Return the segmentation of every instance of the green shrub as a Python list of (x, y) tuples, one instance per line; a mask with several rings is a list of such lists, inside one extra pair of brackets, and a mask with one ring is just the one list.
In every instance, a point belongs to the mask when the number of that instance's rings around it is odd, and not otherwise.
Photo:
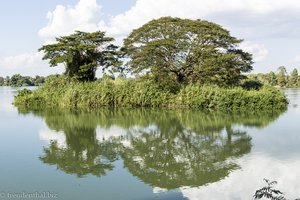
[(242, 85), (241, 84), (242, 88), (249, 90), (257, 90), (262, 89), (260, 88), (264, 85), (260, 82), (255, 80), (246, 80)]
[(240, 87), (230, 88), (221, 88), (217, 86), (212, 86), (206, 85), (202, 86), (197, 84), (182, 86), (176, 94), (168, 89), (164, 88), (150, 80), (144, 79), (119, 79), (113, 80), (109, 79), (105, 79), (95, 82), (88, 82), (82, 83), (71, 81), (67, 78), (63, 76), (54, 76), (46, 80), (46, 83), (35, 91), (22, 90), (15, 98), (14, 104), (18, 106), (36, 106), (40, 105), (48, 107), (59, 106), (57, 107), (76, 108), (125, 107), (155, 107), (190, 108), (221, 111), (226, 111), (233, 112), (247, 110), (255, 111), (260, 110), (270, 110), (285, 109), (288, 103), (286, 97), (283, 92), (270, 86), (265, 86), (258, 90), (246, 90)]

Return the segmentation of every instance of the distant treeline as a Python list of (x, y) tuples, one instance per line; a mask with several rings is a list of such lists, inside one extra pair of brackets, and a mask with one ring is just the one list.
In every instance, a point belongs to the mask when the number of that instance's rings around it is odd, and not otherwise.
[(248, 77), (250, 80), (257, 81), (263, 84), (271, 85), (272, 86), (285, 87), (296, 88), (300, 87), (300, 78), (298, 72), (298, 71), (296, 68), (291, 71), (291, 73), (288, 73), (286, 69), (286, 67), (282, 66), (280, 68), (279, 66), (277, 73), (276, 73), (272, 71), (270, 73), (262, 74), (264, 73), (254, 74), (249, 74)]
[(31, 76), (23, 76), (19, 74), (16, 74), (10, 77), (8, 76), (4, 77), (0, 77), (0, 86), (11, 86), (15, 87), (26, 86), (37, 86), (42, 85), (45, 81), (45, 77), (41, 76), (29, 77)]

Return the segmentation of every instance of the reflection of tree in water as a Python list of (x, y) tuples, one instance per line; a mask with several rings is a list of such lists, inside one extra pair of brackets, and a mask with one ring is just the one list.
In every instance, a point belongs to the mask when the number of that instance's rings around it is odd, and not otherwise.
[(96, 138), (96, 124), (86, 116), (81, 116), (76, 113), (48, 112), (45, 118), (47, 125), (52, 129), (58, 131), (63, 131), (66, 137), (66, 148), (59, 147), (56, 141), (52, 141), (49, 147), (43, 149), (45, 154), (39, 158), (44, 163), (52, 165), (57, 165), (58, 168), (69, 174), (75, 174), (80, 177), (89, 174), (97, 176), (101, 176), (106, 174), (106, 172), (113, 169), (112, 163), (116, 158), (117, 155), (114, 149), (114, 144), (109, 141), (99, 142)]
[[(251, 148), (251, 139), (246, 133), (235, 129), (233, 125), (238, 124), (257, 127), (263, 127), (278, 117), (280, 113), (256, 115), (233, 115), (204, 113), (193, 111), (185, 111), (137, 110), (110, 110), (106, 109), (95, 112), (47, 111), (32, 111), (35, 115), (42, 116), (51, 130), (62, 131), (66, 134), (66, 148), (60, 147), (54, 141), (45, 150), (44, 155), (40, 157), (42, 162), (53, 165), (66, 172), (80, 176), (90, 174), (100, 176), (113, 169), (113, 162), (120, 156), (124, 161), (124, 166), (136, 177), (153, 186), (170, 189), (177, 188), (181, 186), (198, 186), (220, 180), (239, 167), (233, 160), (250, 152)], [(127, 134), (122, 136), (112, 137), (99, 142), (96, 137), (96, 126), (106, 129), (115, 126), (122, 128)]]
[(77, 135), (67, 136), (67, 148), (63, 148), (59, 147), (55, 141), (52, 141), (49, 147), (44, 149), (45, 155), (40, 157), (40, 160), (44, 163), (52, 165), (57, 165), (58, 168), (70, 174), (75, 174), (80, 177), (85, 175), (90, 174), (97, 176), (101, 176), (106, 174), (106, 171), (114, 169), (111, 162), (115, 160), (116, 156), (116, 152), (113, 151), (110, 146), (110, 142), (98, 143), (94, 140), (89, 140), (92, 135), (86, 136), (89, 134), (84, 134), (82, 135)]
[(225, 132), (228, 134), (225, 136), (220, 133), (211, 131), (210, 133), (203, 134), (194, 132), (183, 127), (178, 123), (170, 124), (168, 132), (162, 132), (159, 126), (154, 130), (136, 130), (141, 134), (136, 137), (130, 138), (131, 146), (123, 148), (121, 155), (125, 165), (133, 175), (138, 177), (144, 182), (156, 187), (171, 189), (177, 188), (181, 186), (198, 186), (217, 181), (224, 178), (232, 171), (239, 166), (232, 161), (227, 159), (238, 157), (250, 152), (251, 148), (251, 138), (244, 132), (234, 131), (229, 127)]

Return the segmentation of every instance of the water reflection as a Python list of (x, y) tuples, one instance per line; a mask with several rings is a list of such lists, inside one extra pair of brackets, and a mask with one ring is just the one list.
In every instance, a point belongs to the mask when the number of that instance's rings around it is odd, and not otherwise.
[(65, 135), (66, 144), (62, 146), (58, 144), (58, 140), (52, 140), (49, 147), (44, 148), (44, 155), (39, 158), (44, 163), (52, 165), (57, 165), (58, 168), (69, 174), (75, 174), (79, 177), (89, 174), (97, 176), (102, 176), (106, 174), (106, 172), (112, 170), (114, 165), (111, 163), (117, 159), (116, 143), (110, 140), (102, 141), (97, 140), (96, 135), (97, 120), (94, 116), (87, 114), (75, 112), (62, 112), (55, 110), (54, 111), (34, 112), (36, 115), (43, 116), (49, 128), (60, 133), (62, 131)]
[(104, 109), (96, 112), (57, 110), (20, 110), (22, 114), (30, 113), (43, 118), (49, 128), (55, 132), (64, 133), (66, 145), (59, 145), (58, 140), (52, 140), (48, 147), (44, 147), (44, 154), (39, 158), (43, 163), (56, 166), (65, 173), (74, 174), (80, 177), (90, 174), (100, 177), (106, 175), (109, 171), (114, 169), (114, 161), (118, 159), (123, 160), (124, 166), (134, 176), (153, 187), (173, 189), (185, 186), (194, 187), (216, 182), (227, 176), (231, 172), (239, 168), (236, 159), (249, 153), (252, 147), (251, 138), (245, 131), (241, 131), (236, 125), (243, 125), (249, 127), (264, 127), (279, 117), (280, 113), (262, 113), (258, 115), (230, 115), (215, 113), (206, 113), (195, 111), (183, 111), (173, 110), (169, 111), (140, 109), (132, 110), (119, 109), (115, 110)]
[(230, 128), (224, 132), (228, 134), (225, 136), (215, 130), (209, 129), (209, 133), (194, 132), (194, 131), (186, 128), (180, 124), (169, 125), (171, 126), (165, 129), (159, 126), (154, 130), (135, 130), (140, 134), (136, 137), (128, 137), (131, 145), (122, 149), (121, 156), (124, 161), (124, 166), (128, 168), (132, 175), (139, 177), (144, 182), (149, 184), (154, 187), (173, 189), (183, 186), (198, 186), (217, 181), (227, 176), (229, 172), (239, 167), (235, 163), (227, 159), (237, 157), (250, 152), (251, 146), (251, 139), (245, 132), (234, 131)]

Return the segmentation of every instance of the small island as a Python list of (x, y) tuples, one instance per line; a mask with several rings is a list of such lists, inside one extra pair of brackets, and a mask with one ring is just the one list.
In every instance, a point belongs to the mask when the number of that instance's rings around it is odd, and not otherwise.
[[(229, 31), (214, 23), (202, 20), (195, 20), (165, 17), (151, 21), (139, 28), (132, 31), (124, 41), (124, 45), (120, 47), (114, 44), (114, 38), (105, 36), (104, 32), (99, 31), (90, 33), (77, 31), (73, 35), (58, 37), (56, 43), (42, 46), (39, 50), (45, 53), (43, 59), (49, 60), (50, 66), (54, 67), (61, 64), (65, 66), (65, 75), (53, 75), (47, 78), (44, 84), (34, 91), (28, 90), (22, 90), (15, 98), (14, 104), (19, 107), (48, 107), (93, 109), (103, 107), (150, 107), (173, 108), (187, 108), (222, 111), (227, 112), (254, 111), (270, 111), (286, 109), (288, 102), (286, 97), (282, 91), (268, 84), (263, 85), (257, 80), (249, 79), (246, 74), (252, 71), (252, 55), (239, 48), (241, 40), (231, 36)], [(101, 79), (96, 79), (96, 71), (100, 67), (104, 75)]]

